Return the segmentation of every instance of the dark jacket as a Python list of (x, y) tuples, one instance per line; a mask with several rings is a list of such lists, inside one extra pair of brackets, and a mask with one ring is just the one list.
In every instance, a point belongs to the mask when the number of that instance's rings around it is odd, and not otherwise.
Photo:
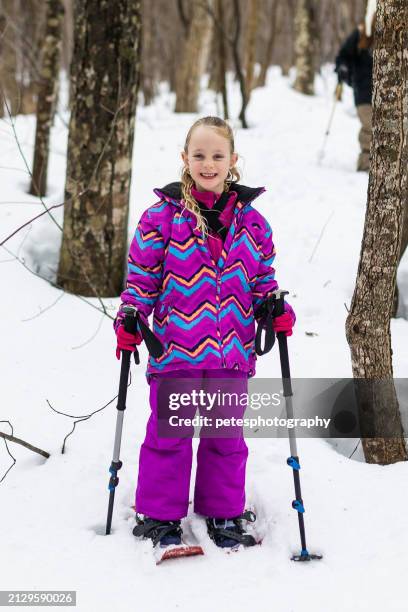
[(357, 28), (345, 41), (341, 47), (338, 55), (336, 58), (336, 71), (339, 77), (339, 81), (343, 81), (353, 87), (355, 103), (356, 105), (367, 104), (371, 104), (372, 98), (372, 81), (373, 63), (372, 48), (368, 49), (359, 49), (358, 45), (360, 37), (360, 33)]

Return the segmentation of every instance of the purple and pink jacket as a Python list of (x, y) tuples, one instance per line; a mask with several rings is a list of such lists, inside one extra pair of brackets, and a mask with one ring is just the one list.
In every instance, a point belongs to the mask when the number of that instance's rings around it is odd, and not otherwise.
[[(231, 196), (220, 218), (223, 224), (231, 225), (222, 246), (219, 238), (203, 237), (196, 225), (196, 217), (183, 205), (180, 182), (175, 182), (153, 192), (161, 199), (145, 211), (140, 220), (130, 247), (126, 288), (121, 295), (122, 305), (131, 303), (146, 319), (154, 310), (153, 329), (164, 345), (165, 353), (158, 359), (149, 356), (147, 375), (182, 369), (215, 369), (224, 368), (242, 370), (252, 377), (255, 373), (255, 327), (256, 311), (267, 297), (278, 287), (272, 265), (275, 255), (271, 226), (251, 204), (266, 189), (247, 187), (233, 182), (231, 186)], [(211, 198), (201, 197), (201, 201), (211, 208)], [(121, 312), (119, 308), (116, 326), (121, 322)], [(295, 321), (295, 316), (290, 306), (285, 305)], [(219, 252), (218, 260), (213, 258)]]

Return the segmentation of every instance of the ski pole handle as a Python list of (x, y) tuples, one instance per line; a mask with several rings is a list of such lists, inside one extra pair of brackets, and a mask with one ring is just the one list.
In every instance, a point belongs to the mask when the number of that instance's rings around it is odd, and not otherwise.
[(273, 294), (273, 297), (275, 302), (274, 313), (274, 318), (276, 318), (282, 315), (285, 311), (284, 307), (285, 301), (285, 295), (289, 295), (289, 292), (285, 290), (281, 290), (277, 289)]
[(125, 314), (124, 321), (124, 325), (126, 332), (133, 334), (137, 333), (137, 308), (131, 305), (127, 305), (123, 307), (123, 313)]
[[(135, 335), (139, 329), (150, 355), (156, 359), (161, 357), (164, 352), (164, 348), (161, 342), (146, 324), (134, 305), (125, 305), (122, 310), (125, 315), (124, 326), (126, 331)], [(140, 364), (138, 350), (135, 348), (135, 360), (137, 364)]]
[[(261, 356), (266, 354), (273, 348), (275, 341), (275, 332), (273, 326), (273, 319), (284, 313), (284, 296), (288, 294), (288, 291), (278, 289), (271, 294), (266, 300), (263, 305), (263, 313), (258, 323), (255, 339), (255, 349), (257, 354)], [(262, 347), (262, 334), (264, 329), (265, 331), (265, 336), (264, 347)]]
[[(138, 313), (136, 307), (132, 305), (127, 305), (123, 307), (123, 313), (125, 314), (124, 321), (124, 325), (125, 331), (131, 334), (136, 334), (138, 330)], [(127, 360), (130, 365), (130, 360), (131, 352), (122, 350), (122, 362)], [(140, 365), (140, 360), (138, 351), (135, 345), (134, 354), (134, 358), (136, 365)]]

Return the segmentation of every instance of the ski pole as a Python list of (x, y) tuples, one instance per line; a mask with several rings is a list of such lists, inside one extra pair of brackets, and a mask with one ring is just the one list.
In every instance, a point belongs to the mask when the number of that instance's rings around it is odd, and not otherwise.
[[(106, 529), (106, 535), (110, 535), (116, 486), (118, 485), (119, 481), (117, 474), (123, 465), (119, 458), (120, 452), (122, 433), (124, 414), (126, 408), (127, 386), (130, 366), (130, 362), (132, 351), (121, 350), (121, 366), (119, 388), (117, 406), (117, 418), (114, 444), (113, 457), (109, 471), (111, 474), (108, 487), (110, 493), (109, 498)], [(125, 314), (124, 323), (124, 327), (127, 332), (135, 334), (139, 328), (150, 355), (156, 358), (160, 357), (164, 351), (163, 345), (142, 319), (137, 310), (133, 305), (125, 305), (121, 311)], [(135, 363), (140, 364), (139, 353), (135, 346), (134, 355)]]
[(324, 155), (325, 150), (327, 141), (330, 131), (333, 120), (336, 107), (338, 101), (340, 101), (342, 97), (343, 85), (342, 83), (338, 83), (336, 87), (332, 109), (329, 120), (328, 125), (326, 130), (322, 147), (318, 155), (318, 165), (322, 162)]
[[(304, 521), (304, 514), (305, 510), (301, 492), (300, 477), (299, 473), (300, 467), (295, 430), (288, 429), (291, 456), (287, 460), (287, 464), (292, 467), (296, 499), (292, 503), (292, 507), (297, 510), (301, 544), (301, 551), (299, 555), (294, 555), (290, 558), (295, 561), (302, 561), (319, 560), (323, 556), (316, 554), (310, 554), (307, 548)], [(292, 401), (293, 392), (292, 390), (289, 360), (287, 342), (287, 338), (284, 332), (278, 332), (277, 336), (279, 347), (280, 360), (282, 376), (283, 392), (285, 399), (286, 414), (288, 420), (294, 417)], [(287, 291), (277, 290), (272, 297), (275, 305), (274, 312), (274, 317), (278, 317), (284, 313), (284, 302)]]
[[(124, 414), (126, 407), (127, 386), (130, 366), (130, 362), (132, 351), (121, 350), (121, 366), (119, 388), (117, 406), (117, 418), (114, 444), (113, 457), (109, 471), (111, 475), (109, 482), (109, 499), (106, 530), (106, 535), (110, 535), (116, 486), (118, 485), (119, 481), (117, 473), (123, 465), (119, 458), (121, 443)], [(135, 307), (129, 305), (122, 308), (125, 315), (124, 322), (124, 327), (127, 332), (135, 334), (137, 330), (137, 312)], [(137, 347), (135, 350), (135, 359), (136, 365), (140, 363)]]

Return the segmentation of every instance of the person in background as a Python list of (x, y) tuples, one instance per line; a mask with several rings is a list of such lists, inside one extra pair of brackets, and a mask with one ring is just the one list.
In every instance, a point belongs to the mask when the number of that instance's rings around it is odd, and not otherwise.
[(357, 27), (343, 43), (336, 58), (336, 70), (340, 84), (345, 83), (353, 88), (356, 107), (361, 126), (359, 136), (360, 152), (357, 164), (357, 171), (368, 172), (370, 163), (370, 150), (372, 130), (372, 92), (373, 70), (373, 53), (376, 11), (376, 0), (368, 0), (365, 22)]

